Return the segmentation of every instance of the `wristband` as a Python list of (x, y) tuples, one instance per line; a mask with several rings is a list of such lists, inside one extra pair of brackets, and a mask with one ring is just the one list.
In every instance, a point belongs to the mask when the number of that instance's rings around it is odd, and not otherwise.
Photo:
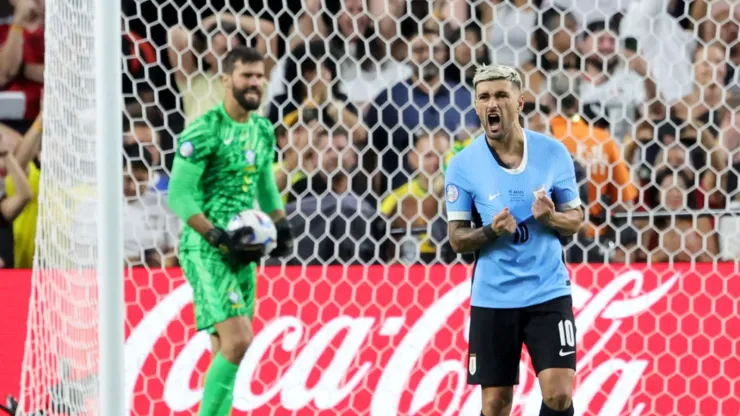
[(24, 30), (23, 26), (16, 24), (12, 24), (10, 28), (11, 33), (12, 32), (14, 31), (22, 33), (24, 32)]
[(495, 232), (490, 226), (491, 225), (486, 225), (483, 227), (483, 231), (489, 241), (495, 241), (498, 237), (498, 236)]

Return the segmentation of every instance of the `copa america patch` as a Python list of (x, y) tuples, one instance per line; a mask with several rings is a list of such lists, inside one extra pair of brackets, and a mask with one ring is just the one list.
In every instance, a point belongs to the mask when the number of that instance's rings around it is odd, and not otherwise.
[(191, 156), (192, 155), (194, 151), (194, 147), (192, 143), (188, 141), (184, 142), (180, 145), (179, 152), (181, 156), (186, 158)]
[(455, 185), (449, 184), (451, 185), (447, 185), (446, 190), (447, 199), (450, 203), (454, 202), (458, 199), (459, 195), (458, 189)]

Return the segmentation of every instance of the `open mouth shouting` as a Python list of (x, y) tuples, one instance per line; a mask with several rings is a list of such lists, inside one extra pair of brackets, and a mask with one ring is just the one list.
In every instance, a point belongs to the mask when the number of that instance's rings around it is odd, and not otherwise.
[(490, 133), (497, 134), (502, 131), (501, 115), (498, 113), (489, 113), (487, 116), (487, 126)]

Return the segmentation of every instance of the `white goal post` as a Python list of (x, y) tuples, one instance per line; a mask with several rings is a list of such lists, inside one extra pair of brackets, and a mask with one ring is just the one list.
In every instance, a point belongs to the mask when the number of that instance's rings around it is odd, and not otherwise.
[(98, 407), (100, 415), (125, 416), (128, 409), (125, 392), (124, 334), (125, 312), (124, 304), (123, 233), (123, 182), (119, 168), (122, 158), (120, 148), (117, 144), (117, 138), (122, 137), (123, 129), (121, 117), (123, 106), (121, 63), (121, 50), (116, 46), (120, 43), (121, 23), (121, 0), (116, 0), (94, 1), (95, 19), (95, 59), (96, 109), (97, 199), (98, 203), (97, 218), (98, 263), (97, 267), (99, 322), (98, 330), (99, 348), (99, 398)]
[[(740, 297), (740, 44), (736, 34), (740, 15), (738, 0), (675, 1), (663, 0), (156, 0), (46, 0), (43, 142), (33, 271), (9, 271), (19, 276), (17, 305), (29, 305), (27, 323), (8, 322), (25, 343), (20, 374), (0, 375), (0, 387), (17, 383), (23, 416), (44, 410), (55, 416), (173, 416), (197, 413), (211, 356), (209, 335), (195, 331), (192, 290), (177, 261), (182, 223), (166, 204), (170, 173), (180, 131), (226, 96), (218, 72), (225, 52), (236, 44), (251, 44), (263, 53), (267, 67), (263, 103), (256, 112), (272, 120), (277, 143), (273, 167), (296, 238), (295, 257), (269, 260), (259, 268), (253, 324), (256, 333), (237, 374), (233, 416), (306, 416), (481, 415), (481, 389), (465, 382), (481, 363), (467, 356), (472, 257), (454, 254), (448, 242), (445, 204), (457, 194), (447, 194), (443, 175), (452, 154), (468, 146), (478, 131), (472, 82), (475, 65), (499, 61), (518, 68), (523, 76), (523, 124), (563, 142), (573, 157), (589, 226), (565, 243), (576, 328), (562, 328), (561, 339), (577, 348), (577, 376), (574, 394), (575, 415), (738, 415), (737, 373), (740, 360), (732, 351), (740, 334), (735, 305)], [(536, 416), (543, 399), (526, 351), (512, 413)], [(253, 165), (255, 154), (244, 149), (244, 162)], [(11, 307), (0, 303), (0, 317)]]
[[(92, 414), (122, 416), (127, 412), (124, 390), (124, 307), (122, 213), (121, 146), (123, 97), (121, 90), (121, 0), (46, 1), (46, 31), (44, 170), (42, 177), (36, 254), (19, 408), (23, 412), (42, 411), (72, 415)], [(80, 204), (87, 204), (91, 215), (81, 220), (75, 212)]]

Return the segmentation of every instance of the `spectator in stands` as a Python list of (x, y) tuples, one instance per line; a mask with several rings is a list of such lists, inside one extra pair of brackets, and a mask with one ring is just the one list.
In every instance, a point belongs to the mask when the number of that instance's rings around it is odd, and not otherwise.
[(562, 97), (558, 101), (559, 114), (551, 119), (550, 124), (552, 135), (564, 144), (577, 161), (586, 169), (589, 180), (588, 188), (589, 192), (587, 203), (588, 207), (586, 227), (582, 234), (588, 239), (594, 239), (605, 234), (608, 230), (608, 220), (615, 211), (625, 211), (631, 207), (639, 192), (632, 183), (628, 166), (622, 159), (620, 146), (610, 135), (608, 131), (589, 124), (586, 119), (579, 114), (580, 105), (575, 92), (580, 90), (581, 78), (572, 73), (561, 72), (553, 76), (551, 84), (553, 96)]
[(735, 93), (740, 93), (740, 42), (737, 41), (740, 39), (740, 5), (737, 1), (727, 0), (714, 0), (708, 7), (707, 19), (702, 19), (699, 32), (701, 40), (706, 44), (711, 44), (719, 41), (719, 45), (723, 50), (723, 56), (729, 56), (728, 69), (722, 83)]
[(125, 115), (123, 117), (123, 145), (136, 144), (147, 150), (151, 157), (152, 163), (150, 175), (152, 179), (151, 183), (154, 190), (162, 192), (166, 191), (168, 187), (169, 177), (168, 173), (162, 163), (162, 156), (163, 150), (160, 143), (159, 135), (152, 127), (149, 122), (143, 119), (131, 119)]
[[(411, 76), (409, 68), (397, 61), (388, 53), (393, 41), (397, 39), (397, 21), (405, 9), (405, 2), (397, 0), (388, 1), (384, 0), (344, 0), (325, 2), (323, 9), (320, 2), (309, 1), (309, 7), (301, 14), (288, 37), (291, 50), (307, 40), (319, 40), (325, 43), (328, 51), (336, 63), (337, 69), (335, 80), (338, 84), (338, 90), (347, 95), (349, 101), (359, 108), (370, 102), (378, 93)], [(284, 87), (271, 82), (270, 95), (278, 95), (285, 92)]]
[(319, 167), (320, 158), (317, 152), (322, 151), (321, 147), (328, 145), (328, 141), (321, 143), (325, 129), (319, 122), (319, 117), (317, 109), (308, 109), (301, 112), (299, 119), (287, 129), (281, 124), (276, 130), (281, 133), (276, 135), (282, 154), (282, 160), (276, 163), (274, 167), (278, 189), (283, 193), (285, 202), (289, 199), (290, 191), (296, 182), (314, 174)]
[(171, 67), (175, 70), (174, 75), (179, 90), (182, 95), (184, 112), (188, 121), (192, 121), (222, 101), (224, 97), (224, 89), (219, 76), (222, 57), (234, 46), (253, 40), (254, 45), (261, 53), (266, 54), (266, 71), (272, 66), (270, 58), (275, 56), (277, 49), (277, 37), (273, 35), (275, 30), (273, 24), (267, 21), (244, 15), (238, 18), (228, 13), (218, 13), (203, 19), (200, 26), (192, 31), (178, 25), (169, 29), (169, 45), (168, 56)]
[[(125, 266), (170, 267), (176, 264), (175, 250), (181, 227), (180, 221), (166, 208), (162, 195), (150, 189), (150, 171), (153, 161), (148, 150), (136, 144), (123, 145), (122, 165), (124, 198), (123, 215), (123, 229)], [(95, 238), (96, 226), (96, 204), (94, 200), (86, 200), (79, 204), (73, 220), (73, 233), (80, 238)]]
[(126, 201), (124, 208), (124, 252), (127, 262), (130, 266), (144, 265), (151, 267), (167, 267), (174, 266), (176, 262), (175, 250), (180, 231), (180, 221), (167, 209), (164, 197), (150, 188), (151, 176), (151, 170), (154, 165), (153, 158), (147, 147), (141, 147), (137, 145), (124, 145), (123, 167), (124, 181), (124, 194)]
[(549, 106), (545, 105), (538, 105), (532, 101), (525, 100), (520, 116), (520, 125), (524, 128), (541, 133), (550, 134), (550, 129), (548, 117), (549, 117), (551, 110)]
[(16, 0), (13, 17), (9, 25), (0, 25), (0, 74), (0, 119), (22, 134), (27, 131), (40, 111), (40, 103), (43, 85), (44, 61), (44, 2), (40, 0)]
[(722, 117), (720, 133), (720, 141), (724, 150), (728, 156), (729, 171), (723, 178), (723, 188), (727, 196), (727, 201), (730, 202), (740, 203), (740, 188), (738, 178), (740, 175), (740, 93), (728, 99), (723, 112)]
[(312, 174), (301, 179), (294, 184), (286, 208), (294, 231), (299, 236), (296, 240), (297, 257), (301, 264), (317, 264), (356, 262), (369, 262), (378, 258), (378, 242), (381, 238), (383, 229), (375, 210), (355, 189), (354, 173), (357, 167), (358, 156), (352, 148), (349, 134), (346, 130), (339, 128), (329, 132), (322, 129), (318, 131), (314, 145), (320, 166)]
[(445, 66), (444, 72), (444, 76), (447, 81), (454, 84), (466, 84), (469, 88), (473, 89), (473, 79), (476, 66), (489, 63), (488, 49), (482, 38), (482, 33), (480, 27), (474, 22), (470, 22), (462, 31), (456, 30), (450, 35), (446, 36), (447, 43), (451, 45), (452, 52), (451, 54), (454, 64)]
[[(666, 102), (673, 103), (691, 91), (692, 85), (691, 66), (692, 56), (696, 43), (691, 25), (702, 20), (705, 1), (639, 0), (625, 3), (624, 16), (620, 19), (619, 28), (620, 42), (622, 49), (621, 53), (625, 55), (627, 59), (631, 59), (631, 53), (639, 51), (639, 56), (644, 59), (644, 68), (649, 68), (650, 79), (651, 83), (645, 83), (648, 102), (657, 97)], [(645, 78), (646, 74), (639, 71), (643, 65), (641, 61), (630, 62), (630, 67)], [(662, 110), (661, 106), (655, 105), (649, 107), (650, 111)], [(662, 113), (656, 113), (655, 118), (661, 119), (665, 117)]]
[(533, 100), (546, 91), (546, 83), (549, 74), (554, 71), (580, 69), (580, 59), (573, 46), (577, 29), (577, 23), (573, 14), (559, 7), (555, 6), (541, 12), (537, 28), (532, 35), (532, 46), (535, 53), (530, 59), (521, 66), (522, 77), (525, 87), (525, 99)]
[[(0, 268), (15, 268), (14, 253), (14, 238), (11, 224), (23, 211), (32, 198), (33, 194), (25, 173), (15, 158), (13, 149), (15, 145), (13, 139), (0, 132)], [(8, 195), (6, 187), (9, 179), (13, 180), (15, 184), (15, 195)]]
[(405, 262), (416, 262), (418, 257), (424, 262), (436, 261), (437, 255), (437, 247), (440, 242), (436, 242), (429, 238), (429, 231), (420, 233), (408, 229), (418, 227), (426, 227), (438, 218), (442, 210), (443, 191), (444, 181), (441, 168), (442, 158), (450, 149), (450, 137), (443, 130), (429, 131), (423, 129), (414, 135), (414, 148), (407, 152), (408, 164), (414, 173), (408, 182), (396, 188), (381, 203), (380, 212), (387, 217), (393, 228), (399, 230), (405, 236), (412, 235), (414, 242), (408, 240), (398, 246), (400, 251), (395, 257)]
[(298, 199), (309, 196), (325, 196), (327, 192), (341, 195), (354, 192), (352, 185), (352, 177), (358, 165), (358, 155), (351, 146), (349, 133), (341, 127), (330, 132), (322, 129), (318, 132), (314, 146), (316, 150), (315, 156), (320, 164), (320, 169), (316, 169), (311, 176), (307, 175), (295, 182), (292, 187), (287, 201), (292, 202)]
[(700, 209), (708, 204), (715, 206), (721, 205), (722, 196), (719, 188), (718, 173), (723, 172), (727, 165), (726, 156), (717, 138), (720, 129), (721, 113), (725, 92), (722, 83), (727, 69), (722, 49), (714, 44), (697, 48), (694, 58), (694, 90), (673, 106), (670, 111), (670, 126), (675, 128), (680, 142), (689, 152), (691, 165), (698, 174), (697, 180), (708, 198), (697, 196), (697, 204)]
[(137, 118), (142, 117), (148, 113), (160, 115), (162, 110), (158, 108), (154, 91), (155, 87), (166, 83), (166, 78), (158, 63), (157, 52), (148, 40), (128, 27), (128, 19), (121, 17), (123, 33), (122, 40), (122, 56), (125, 61), (124, 70), (122, 77), (122, 91), (124, 99), (126, 113), (131, 117)]
[[(381, 195), (386, 189), (385, 181), (390, 181), (391, 187), (395, 189), (406, 182), (406, 174), (399, 169), (402, 165), (399, 156), (405, 153), (413, 143), (413, 132), (421, 128), (433, 131), (443, 129), (449, 136), (468, 137), (479, 128), (479, 121), (472, 104), (473, 100), (472, 91), (464, 85), (453, 85), (443, 78), (441, 66), (448, 56), (448, 51), (437, 30), (423, 29), (412, 36), (409, 41), (413, 71), (412, 77), (383, 92), (376, 98), (366, 114), (366, 124), (372, 131), (372, 147), (381, 154), (381, 164), (383, 173), (388, 176), (381, 181)], [(407, 168), (406, 173), (412, 173)]]
[(580, 35), (579, 48), (583, 61), (583, 67), (581, 88), (578, 94), (583, 107), (582, 115), (588, 119), (595, 125), (609, 130), (611, 136), (620, 142), (631, 130), (632, 124), (636, 121), (644, 103), (656, 95), (655, 84), (648, 75), (647, 63), (636, 53), (630, 51), (630, 59), (626, 60), (620, 55), (618, 30), (619, 26), (619, 15), (604, 21), (596, 21), (589, 24), (584, 33)]
[(692, 180), (682, 172), (675, 172), (670, 169), (664, 169), (656, 173), (654, 182), (657, 188), (652, 205), (657, 208), (653, 214), (655, 227), (646, 239), (647, 246), (646, 250), (651, 252), (651, 262), (688, 262), (692, 261), (703, 262), (711, 262), (718, 253), (718, 246), (717, 237), (710, 217), (687, 213), (687, 208), (692, 209), (696, 207), (696, 202), (690, 195), (688, 191)]
[(328, 128), (332, 128), (336, 125), (344, 128), (351, 132), (353, 141), (361, 143), (367, 139), (367, 132), (361, 122), (356, 108), (340, 90), (336, 82), (337, 72), (334, 62), (329, 56), (324, 41), (313, 41), (306, 44), (300, 45), (292, 51), (286, 63), (285, 70), (285, 81), (291, 85), (289, 91), (274, 98), (268, 109), (268, 118), (274, 123), (282, 123), (286, 126), (291, 126), (295, 124), (301, 111), (312, 108), (319, 110), (319, 123)]
[[(25, 174), (25, 180), (30, 186), (32, 195), (31, 199), (13, 222), (14, 256), (14, 264), (16, 268), (31, 269), (33, 265), (39, 205), (40, 177), (40, 169), (34, 162), (39, 153), (42, 135), (42, 116), (40, 112), (36, 120), (30, 129), (22, 136), (7, 126), (0, 123), (0, 132), (5, 138), (7, 149), (12, 152), (18, 165)], [(11, 197), (20, 191), (17, 187), (15, 178), (11, 177), (5, 181), (5, 193)]]
[(459, 25), (470, 20), (471, 9), (480, 13), (480, 21), (483, 29), (484, 37), (490, 49), (490, 62), (521, 68), (524, 64), (533, 60), (534, 54), (530, 44), (531, 34), (535, 32), (538, 19), (538, 12), (543, 2), (542, 0), (495, 0), (491, 2), (481, 2), (477, 8), (472, 8), (467, 0), (451, 0), (443, 11), (443, 17), (450, 18), (455, 24)]
[[(694, 56), (694, 87), (691, 93), (685, 96), (670, 109), (674, 125), (682, 128), (682, 133), (697, 137), (697, 131), (706, 128), (713, 137), (717, 136), (720, 120), (718, 114), (723, 103), (724, 91), (723, 81), (727, 72), (727, 66), (723, 49), (716, 44), (696, 48)], [(684, 123), (688, 123), (684, 128)]]

